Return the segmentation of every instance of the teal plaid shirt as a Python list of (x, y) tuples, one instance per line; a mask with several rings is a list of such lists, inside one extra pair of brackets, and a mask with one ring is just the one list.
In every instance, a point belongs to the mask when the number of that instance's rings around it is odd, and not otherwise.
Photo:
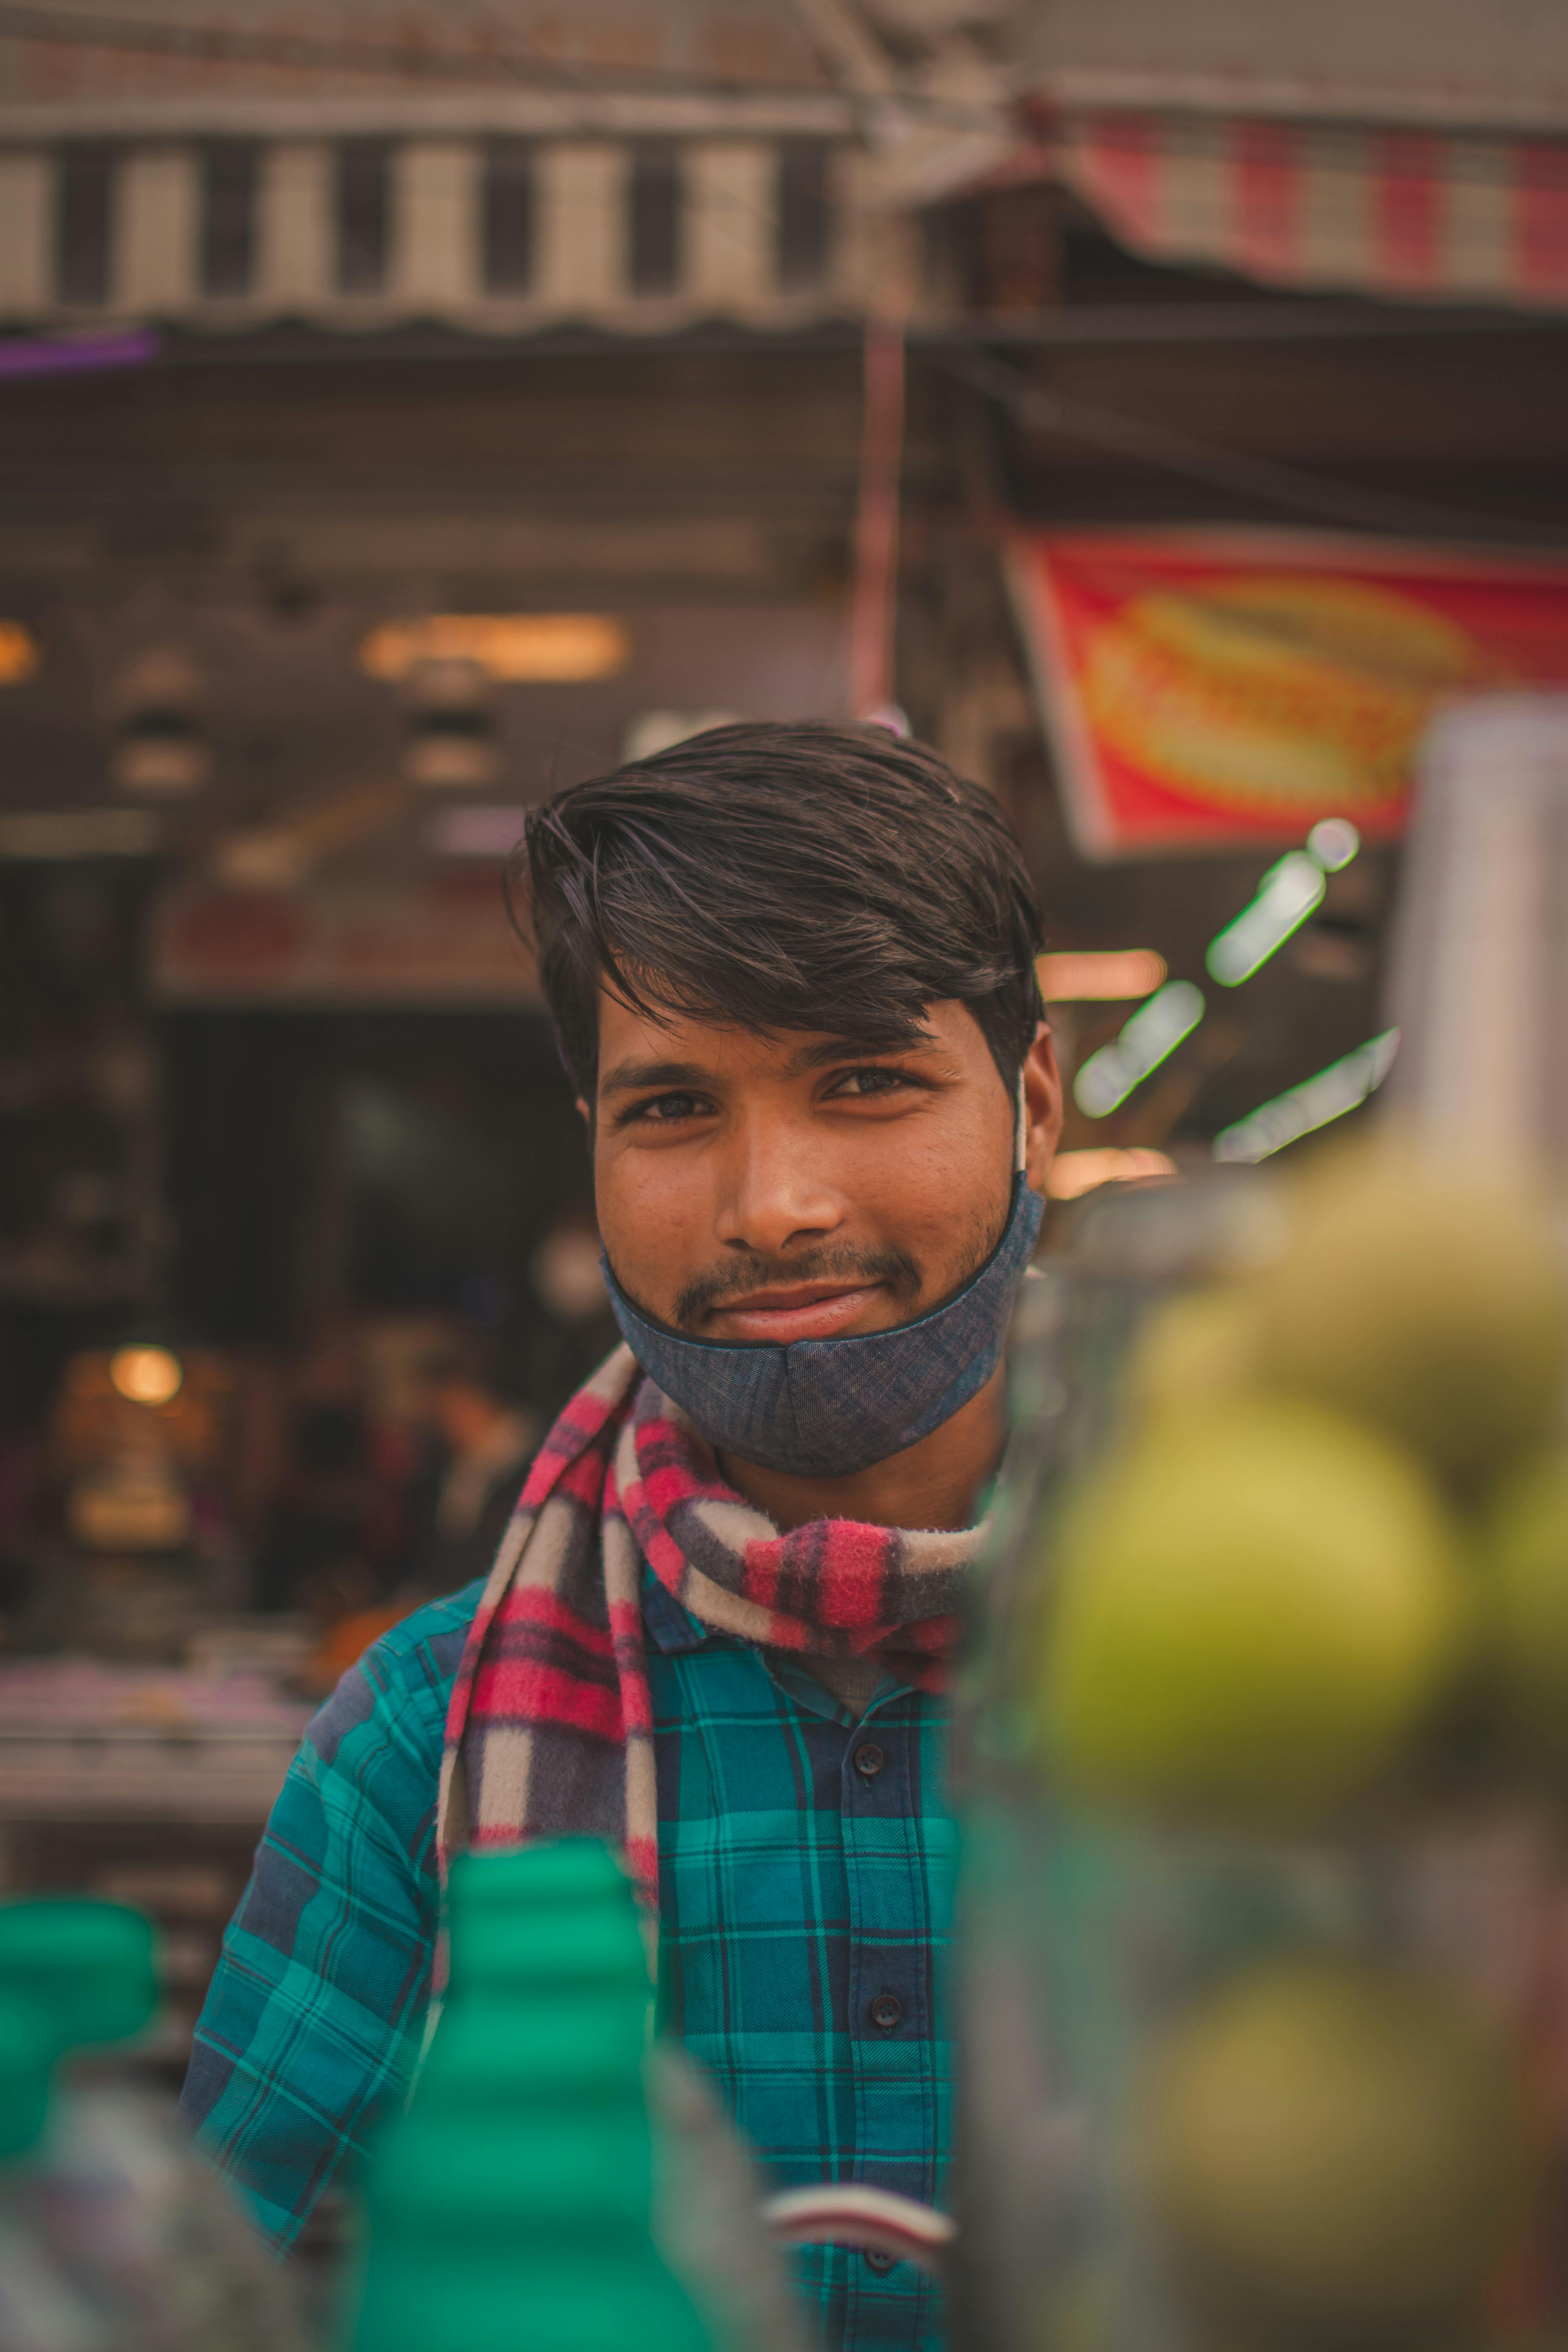
[[(940, 2196), (949, 2141), (949, 2049), (939, 1986), (949, 1927), (957, 1843), (945, 1796), (945, 1707), (889, 1678), (857, 1721), (805, 1671), (705, 1627), (650, 1580), (644, 1594), (658, 1782), (662, 2015), (710, 2075), (775, 2185), (854, 2179), (931, 2200)], [(480, 1586), (423, 1609), (375, 1644), (313, 1720), (273, 1811), (198, 2023), (184, 2107), (206, 2146), (247, 2190), (266, 2232), (286, 2245), (345, 2158), (356, 2159), (404, 2096), (420, 2041), (437, 1927), (436, 1796), (447, 1703)], [(802, 2252), (798, 2276), (819, 2316), (817, 2343), (847, 2352), (927, 2352), (944, 2339), (938, 2295), (912, 2268), (826, 2247)]]

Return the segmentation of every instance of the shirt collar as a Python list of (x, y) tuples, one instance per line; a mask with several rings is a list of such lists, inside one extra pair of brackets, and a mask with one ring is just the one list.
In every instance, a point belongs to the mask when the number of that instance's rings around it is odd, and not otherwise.
[(680, 1603), (660, 1583), (650, 1568), (644, 1567), (642, 1609), (646, 1630), (658, 1647), (667, 1654), (687, 1653), (720, 1637)]

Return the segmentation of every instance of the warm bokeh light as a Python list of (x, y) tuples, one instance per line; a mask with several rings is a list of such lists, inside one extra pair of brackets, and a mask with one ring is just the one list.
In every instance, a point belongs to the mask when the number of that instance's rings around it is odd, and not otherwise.
[(469, 664), (500, 682), (584, 682), (609, 677), (623, 668), (631, 656), (630, 633), (620, 620), (594, 614), (437, 614), (384, 623), (370, 632), (359, 646), (362, 667), (377, 678), (397, 683), (428, 664)]
[(1164, 1152), (1146, 1148), (1107, 1148), (1084, 1149), (1058, 1154), (1047, 1173), (1046, 1188), (1050, 1198), (1066, 1202), (1105, 1183), (1175, 1175), (1175, 1162)]
[(157, 1408), (171, 1402), (181, 1387), (184, 1373), (178, 1357), (165, 1348), (150, 1345), (129, 1345), (115, 1351), (110, 1362), (110, 1379), (116, 1391), (129, 1402)]
[(1152, 950), (1051, 952), (1037, 957), (1036, 968), (1042, 997), (1046, 1003), (1130, 1000), (1148, 996), (1162, 985), (1168, 972), (1164, 959)]
[(39, 646), (37, 638), (23, 624), (11, 620), (0, 620), (0, 686), (21, 683), (35, 674), (39, 663)]

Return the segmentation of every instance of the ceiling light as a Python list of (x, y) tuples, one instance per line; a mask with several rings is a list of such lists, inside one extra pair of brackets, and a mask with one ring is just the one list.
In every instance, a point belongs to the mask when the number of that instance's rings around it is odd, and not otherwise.
[(1304, 850), (1287, 854), (1266, 874), (1252, 902), (1210, 944), (1205, 959), (1211, 976), (1222, 985), (1234, 988), (1251, 977), (1305, 921), (1325, 897), (1325, 870), (1316, 857)]
[(1176, 1175), (1175, 1162), (1164, 1152), (1144, 1148), (1095, 1148), (1058, 1153), (1047, 1173), (1046, 1189), (1050, 1199), (1068, 1201), (1106, 1183)]
[(33, 676), (39, 665), (40, 650), (37, 638), (23, 624), (10, 620), (0, 620), (0, 686), (18, 684)]
[(410, 784), (427, 789), (481, 789), (494, 780), (499, 763), (492, 714), (481, 707), (447, 706), (417, 710), (411, 716), (402, 762), (402, 773)]
[(110, 753), (110, 771), (113, 782), (122, 790), (148, 799), (175, 799), (197, 791), (208, 781), (212, 769), (211, 749), (200, 724), (187, 709), (151, 709), (133, 712), (125, 722)]
[(612, 676), (626, 667), (631, 654), (631, 639), (624, 623), (605, 615), (586, 614), (433, 614), (412, 620), (385, 622), (366, 635), (360, 646), (361, 665), (373, 677), (399, 683), (423, 666), (437, 663), (472, 663), (490, 678), (503, 682), (585, 682)]
[(1202, 992), (1190, 982), (1175, 981), (1165, 985), (1132, 1015), (1116, 1039), (1089, 1057), (1078, 1073), (1073, 1090), (1078, 1106), (1089, 1118), (1106, 1118), (1173, 1052), (1203, 1018), (1205, 1007)]
[(134, 1343), (118, 1349), (111, 1357), (109, 1369), (110, 1381), (119, 1394), (129, 1402), (158, 1408), (173, 1401), (183, 1382), (184, 1371), (178, 1357), (165, 1347)]
[(1326, 872), (1337, 872), (1349, 864), (1357, 855), (1361, 846), (1361, 836), (1355, 825), (1346, 819), (1331, 817), (1321, 820), (1311, 828), (1307, 840), (1307, 851)]
[(1211, 1148), (1215, 1160), (1256, 1163), (1362, 1105), (1387, 1076), (1398, 1048), (1400, 1031), (1391, 1028), (1296, 1087), (1289, 1089), (1216, 1136)]
[(1149, 996), (1163, 984), (1167, 975), (1166, 961), (1154, 950), (1144, 950), (1104, 951), (1065, 951), (1044, 954), (1037, 959), (1036, 968), (1042, 998), (1047, 1003), (1131, 1000)]

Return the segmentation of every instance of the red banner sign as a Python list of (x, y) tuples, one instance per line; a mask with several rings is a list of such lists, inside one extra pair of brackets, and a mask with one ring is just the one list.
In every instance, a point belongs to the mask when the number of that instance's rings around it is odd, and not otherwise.
[(1283, 532), (1016, 533), (1007, 550), (1015, 596), (1032, 657), (1075, 837), (1087, 856), (1104, 857), (1297, 840), (1321, 816), (1345, 816), (1370, 838), (1394, 836), (1406, 822), (1415, 748), (1436, 706), (1453, 698), (1516, 687), (1568, 682), (1568, 568)]
[(166, 1004), (535, 1005), (540, 1002), (533, 962), (505, 921), (499, 870), (490, 865), (470, 874), (454, 873), (408, 882), (316, 887), (291, 894), (234, 891), (199, 884), (175, 886), (158, 901), (152, 928), (149, 981), (154, 1000)]

